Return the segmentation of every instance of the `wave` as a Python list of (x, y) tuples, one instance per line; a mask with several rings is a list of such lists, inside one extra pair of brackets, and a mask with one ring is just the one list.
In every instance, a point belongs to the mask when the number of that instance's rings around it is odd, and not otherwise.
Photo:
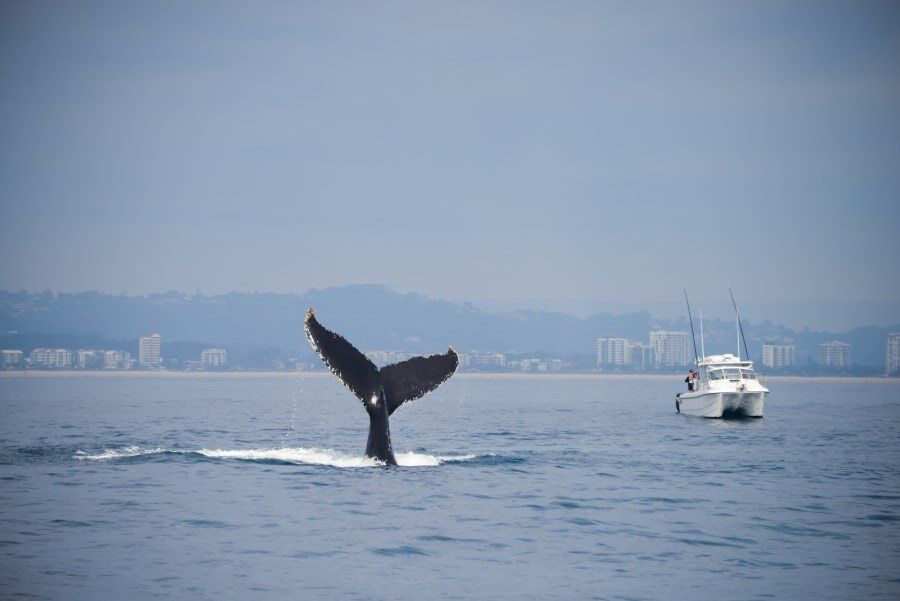
[(75, 453), (75, 459), (98, 461), (133, 457), (166, 453), (183, 453), (183, 451), (169, 450), (160, 448), (150, 449), (142, 449), (137, 446), (129, 446), (119, 450), (107, 449), (100, 453), (92, 455), (80, 450)]
[[(259, 462), (277, 462), (291, 464), (322, 465), (343, 468), (360, 468), (381, 466), (383, 463), (372, 458), (344, 453), (330, 449), (324, 449), (297, 447), (289, 447), (266, 449), (237, 449), (233, 450), (213, 449), (186, 450), (157, 448), (143, 449), (137, 446), (130, 446), (120, 449), (107, 449), (100, 453), (90, 454), (80, 450), (75, 453), (75, 458), (80, 460), (103, 461), (162, 454), (197, 455), (212, 459), (232, 459)], [(456, 455), (432, 455), (409, 452), (395, 453), (398, 464), (403, 467), (434, 467), (446, 463), (471, 461), (477, 458), (476, 454)]]

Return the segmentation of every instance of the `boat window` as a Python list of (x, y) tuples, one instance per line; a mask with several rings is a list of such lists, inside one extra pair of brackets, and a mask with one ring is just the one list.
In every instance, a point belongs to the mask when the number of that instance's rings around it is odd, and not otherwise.
[(741, 374), (744, 379), (748, 379), (753, 380), (757, 378), (752, 370), (743, 369), (745, 370), (741, 370)]
[(710, 380), (720, 380), (724, 378), (723, 370), (719, 369), (715, 370), (711, 370), (707, 373)]
[(732, 368), (730, 369), (725, 369), (725, 377), (730, 380), (735, 380), (740, 379), (741, 375), (740, 374), (740, 370)]

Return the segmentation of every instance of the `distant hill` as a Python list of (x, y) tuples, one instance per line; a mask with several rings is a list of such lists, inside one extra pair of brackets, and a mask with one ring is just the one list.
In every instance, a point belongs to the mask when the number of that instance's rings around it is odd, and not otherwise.
[[(450, 343), (461, 349), (593, 357), (597, 336), (616, 336), (647, 342), (650, 329), (658, 328), (690, 331), (686, 318), (660, 321), (645, 311), (618, 315), (602, 314), (582, 318), (556, 312), (531, 311), (487, 312), (466, 303), (454, 303), (411, 293), (402, 295), (382, 285), (354, 285), (307, 291), (304, 295), (265, 293), (232, 293), (212, 296), (171, 292), (138, 296), (120, 296), (93, 292), (71, 293), (37, 293), (0, 291), (0, 331), (27, 334), (61, 335), (127, 341), (152, 332), (159, 332), (165, 341), (195, 341), (233, 347), (277, 348), (289, 355), (307, 349), (302, 324), (306, 308), (315, 306), (324, 325), (342, 333), (363, 349), (381, 348), (423, 353), (437, 352)], [(763, 340), (792, 340), (798, 346), (798, 364), (815, 356), (819, 342), (836, 338), (852, 343), (855, 364), (883, 367), (886, 333), (900, 328), (862, 327), (843, 333), (796, 331), (766, 321), (745, 325), (752, 356), (759, 357)], [(733, 322), (710, 320), (703, 323), (708, 351), (733, 351), (736, 346)]]
[(119, 296), (96, 293), (50, 293), (0, 292), (0, 329), (31, 333), (94, 335), (112, 339), (131, 339), (156, 331), (165, 339), (201, 340), (225, 344), (275, 345), (288, 350), (306, 346), (302, 323), (307, 307), (316, 307), (323, 323), (342, 333), (362, 347), (397, 349), (407, 351), (439, 351), (449, 342), (461, 348), (559, 352), (591, 352), (596, 334), (614, 333), (644, 339), (653, 319), (646, 312), (620, 316), (600, 315), (582, 319), (565, 314), (532, 311), (500, 313), (488, 313), (475, 308), (413, 294), (399, 294), (381, 285), (357, 285), (309, 291), (302, 295), (263, 293), (234, 293), (210, 296), (171, 292), (141, 296)]

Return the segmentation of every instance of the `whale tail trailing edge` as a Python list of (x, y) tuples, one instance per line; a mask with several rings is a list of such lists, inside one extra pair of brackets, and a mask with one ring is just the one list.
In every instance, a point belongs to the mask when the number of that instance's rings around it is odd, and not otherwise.
[(367, 357), (341, 336), (326, 329), (316, 320), (314, 309), (310, 308), (307, 312), (304, 324), (308, 341), (336, 377), (355, 395), (362, 401), (368, 410), (370, 398), (380, 392), (380, 381), (378, 369)]
[(315, 311), (311, 307), (306, 314), (305, 329), (309, 342), (337, 378), (361, 400), (368, 411), (372, 411), (374, 397), (382, 397), (387, 406), (387, 414), (391, 414), (404, 403), (412, 401), (437, 388), (454, 373), (458, 365), (458, 355), (451, 346), (445, 353), (432, 355), (428, 357), (416, 357), (378, 369), (368, 358), (343, 337), (323, 327), (315, 318)]
[(438, 387), (454, 373), (458, 365), (458, 357), (453, 347), (448, 347), (446, 353), (432, 355), (428, 357), (414, 357), (405, 361), (383, 367), (379, 372), (388, 408), (388, 413), (391, 414), (402, 404), (419, 398)]

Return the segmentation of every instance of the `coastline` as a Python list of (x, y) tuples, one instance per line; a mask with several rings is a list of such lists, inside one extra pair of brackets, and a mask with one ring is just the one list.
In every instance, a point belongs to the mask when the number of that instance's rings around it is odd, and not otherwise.
[[(5, 378), (271, 378), (275, 377), (294, 378), (298, 377), (298, 372), (288, 371), (275, 371), (193, 372), (159, 370), (155, 371), (130, 370), (126, 371), (37, 370), (0, 370), (0, 379)], [(526, 379), (543, 380), (630, 381), (679, 381), (683, 374), (624, 374), (602, 373), (522, 373), (463, 372), (454, 374), (454, 378), (497, 380), (522, 380)], [(900, 378), (864, 376), (810, 376), (762, 375), (762, 382), (822, 382), (863, 384), (886, 383), (900, 384)], [(332, 373), (325, 371), (302, 371), (302, 377), (332, 377)]]

